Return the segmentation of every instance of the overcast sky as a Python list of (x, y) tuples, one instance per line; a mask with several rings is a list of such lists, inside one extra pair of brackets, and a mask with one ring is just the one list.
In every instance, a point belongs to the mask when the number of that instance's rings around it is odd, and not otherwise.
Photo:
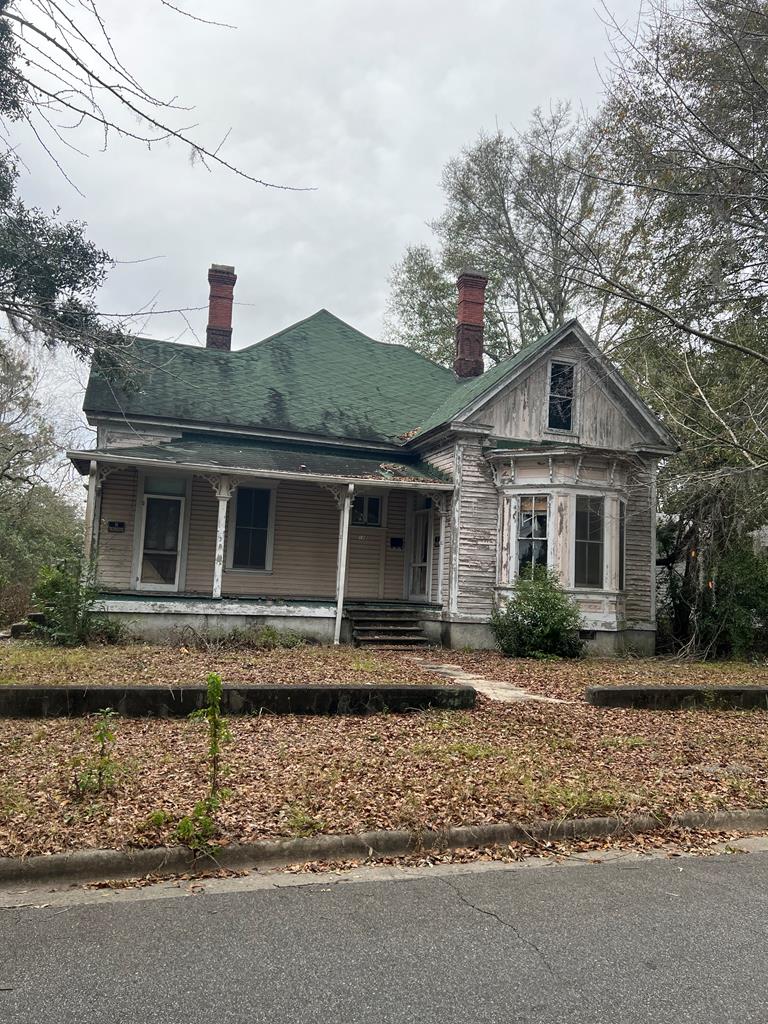
[[(441, 211), (440, 174), (445, 162), (484, 129), (523, 127), (533, 107), (564, 99), (593, 110), (601, 93), (598, 66), (605, 66), (606, 36), (594, 0), (477, 0), (466, 2), (335, 0), (271, 3), (260, 0), (177, 0), (186, 10), (236, 24), (236, 30), (209, 27), (181, 17), (154, 0), (102, 0), (100, 6), (121, 59), (151, 92), (178, 97), (195, 111), (177, 117), (198, 123), (192, 134), (213, 147), (232, 128), (223, 152), (228, 160), (253, 174), (280, 183), (315, 188), (303, 193), (265, 189), (225, 172), (190, 165), (188, 151), (174, 143), (151, 149), (114, 138), (106, 152), (98, 152), (98, 139), (80, 136), (87, 158), (62, 149), (59, 155), (84, 197), (69, 186), (36, 146), (25, 140), (21, 151), (30, 171), (19, 184), (26, 201), (87, 222), (90, 237), (119, 261), (99, 299), (105, 311), (130, 313), (153, 302), (156, 308), (206, 307), (206, 271), (211, 262), (235, 264), (237, 275), (233, 347), (248, 345), (324, 307), (373, 336), (380, 336), (390, 269), (408, 244), (430, 238), (426, 222)], [(186, 326), (178, 316), (152, 319), (142, 333), (175, 338)], [(639, 0), (611, 0), (611, 9), (622, 19), (634, 17)], [(206, 312), (190, 312), (191, 329), (204, 340)]]

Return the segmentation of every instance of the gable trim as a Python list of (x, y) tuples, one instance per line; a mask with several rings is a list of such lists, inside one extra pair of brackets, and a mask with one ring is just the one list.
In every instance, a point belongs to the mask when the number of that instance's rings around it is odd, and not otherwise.
[(574, 335), (590, 356), (605, 371), (605, 375), (622, 394), (626, 400), (661, 441), (665, 452), (677, 452), (679, 445), (642, 399), (600, 351), (578, 321), (572, 320), (567, 323), (541, 348), (534, 347), (529, 357), (510, 369), (509, 373), (466, 405), (454, 418), (454, 422), (461, 423), (483, 407), (510, 384), (525, 374), (530, 368), (547, 355), (570, 334)]

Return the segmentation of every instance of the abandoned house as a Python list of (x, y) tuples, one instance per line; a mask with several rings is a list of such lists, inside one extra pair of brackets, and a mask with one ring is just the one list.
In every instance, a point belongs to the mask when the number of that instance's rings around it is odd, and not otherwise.
[(102, 609), (146, 637), (186, 625), (223, 631), (264, 623), (292, 629), (327, 642), (441, 642), (450, 646), (491, 646), (489, 619), (494, 604), (508, 598), (518, 575), (537, 564), (553, 567), (580, 606), (585, 634), (597, 651), (654, 651), (656, 478), (657, 462), (676, 447), (671, 436), (574, 319), (487, 370), (483, 350), (484, 276), (468, 270), (459, 275), (454, 368), (439, 366), (404, 346), (375, 342), (324, 309), (258, 343), (231, 351), (234, 269), (214, 264), (209, 271), (210, 299), (206, 347), (136, 338), (131, 349), (132, 380), (119, 389), (93, 367), (83, 404), (89, 422), (97, 431), (96, 448), (69, 453), (88, 483), (86, 550), (95, 562)]

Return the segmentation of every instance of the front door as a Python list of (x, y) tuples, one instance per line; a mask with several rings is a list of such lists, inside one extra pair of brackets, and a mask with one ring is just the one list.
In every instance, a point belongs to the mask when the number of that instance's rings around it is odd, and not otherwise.
[(431, 532), (431, 507), (424, 507), (415, 509), (413, 516), (413, 521), (409, 581), (409, 600), (427, 601), (430, 580)]
[(157, 496), (146, 494), (144, 498), (143, 540), (139, 573), (139, 584), (141, 588), (153, 589), (176, 590), (178, 585), (180, 562), (180, 544), (184, 501), (182, 497)]

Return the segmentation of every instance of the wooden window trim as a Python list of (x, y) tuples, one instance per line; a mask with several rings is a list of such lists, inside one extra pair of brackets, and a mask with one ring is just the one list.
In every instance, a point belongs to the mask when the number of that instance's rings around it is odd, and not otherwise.
[[(546, 424), (544, 428), (544, 433), (571, 437), (578, 434), (578, 398), (580, 390), (579, 385), (578, 361), (573, 359), (552, 357), (547, 362), (547, 377), (545, 409), (546, 413)], [(569, 429), (553, 427), (549, 426), (549, 416), (553, 364), (567, 365), (573, 367), (573, 393), (571, 401), (571, 425)]]
[[(573, 503), (573, 588), (578, 591), (603, 592), (610, 589), (606, 584), (608, 568), (607, 561), (608, 540), (606, 526), (606, 495), (602, 493), (576, 492)], [(578, 512), (578, 498), (585, 498), (589, 500), (598, 499), (601, 503), (601, 541), (580, 540), (577, 534)], [(601, 581), (599, 585), (578, 582), (576, 575), (576, 557), (579, 543), (590, 545), (600, 544), (601, 550)]]
[[(277, 485), (266, 480), (263, 484), (259, 480), (259, 486), (254, 486), (250, 483), (237, 485), (233, 491), (228, 503), (227, 514), (225, 572), (232, 573), (254, 575), (271, 575), (273, 571), (276, 497)], [(267, 535), (265, 555), (265, 565), (263, 569), (233, 566), (237, 503), (237, 493), (241, 488), (251, 490), (264, 490), (270, 492), (268, 515)]]

